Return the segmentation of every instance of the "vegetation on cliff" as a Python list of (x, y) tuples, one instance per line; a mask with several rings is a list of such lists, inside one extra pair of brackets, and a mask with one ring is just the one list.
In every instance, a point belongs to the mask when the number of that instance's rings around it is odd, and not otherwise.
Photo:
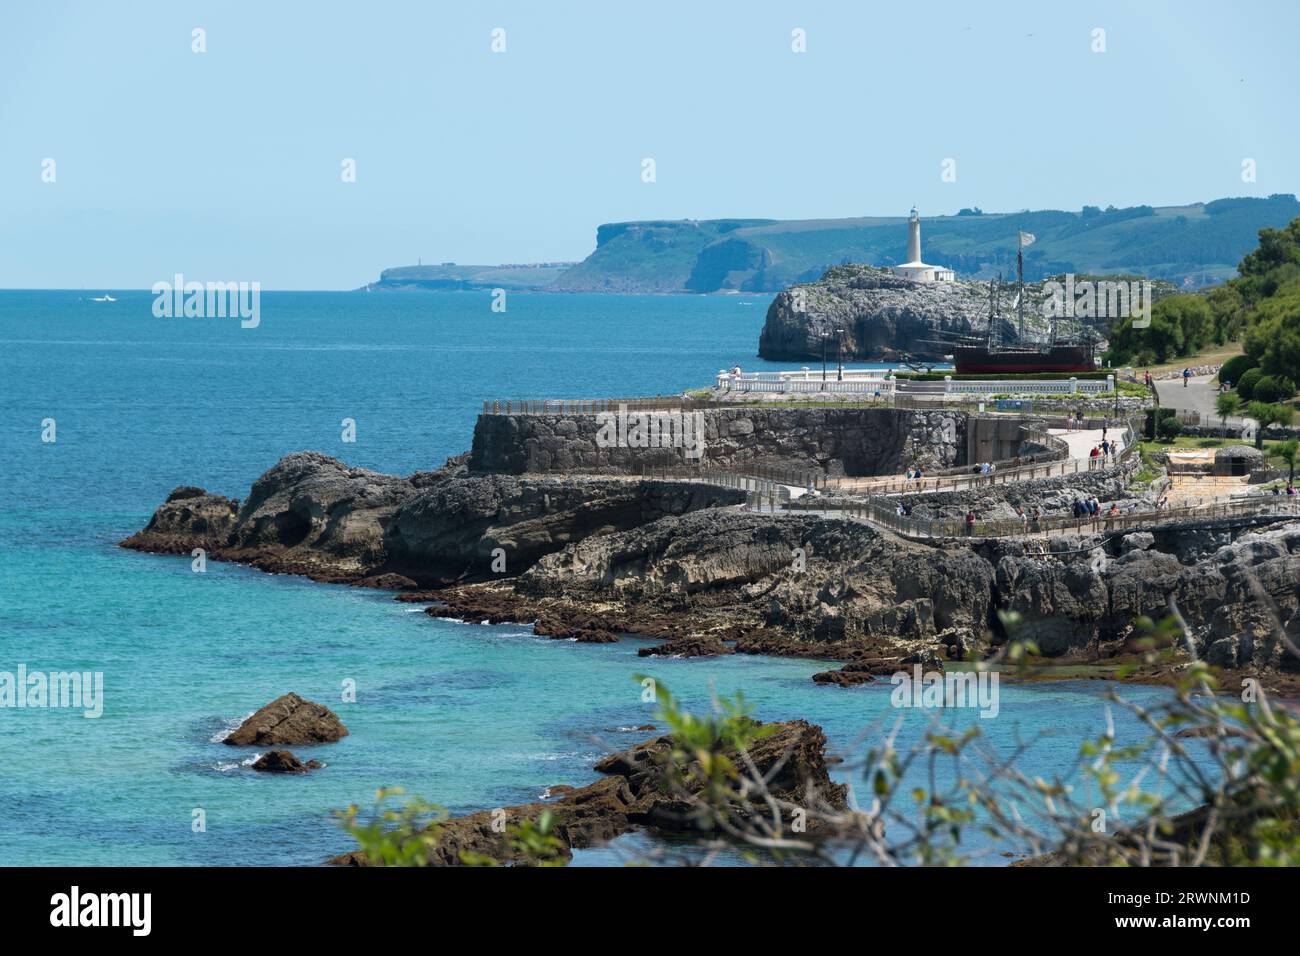
[[(1237, 261), (1252, 248), (1258, 229), (1281, 226), (1300, 213), (1295, 196), (1279, 194), (1264, 198), (1232, 198), (1178, 207), (1084, 208), (1080, 211), (1046, 210), (999, 214), (965, 210), (958, 216), (926, 217), (924, 229), (926, 261), (954, 268), (961, 277), (980, 278), (1014, 274), (1017, 228), (1036, 234), (1037, 242), (1025, 252), (1026, 276), (1036, 281), (1060, 273), (1089, 274), (1132, 273), (1182, 284), (1206, 285), (1233, 275)], [(599, 227), (596, 251), (550, 286), (559, 291), (612, 292), (655, 292), (778, 291), (797, 283), (814, 281), (833, 265), (861, 262), (884, 267), (902, 262), (906, 247), (906, 217), (901, 216), (785, 221), (759, 220), (695, 220), (616, 223)]]
[(1237, 383), (1241, 398), (1271, 403), (1295, 395), (1297, 371), (1300, 367), (1300, 217), (1280, 229), (1266, 228), (1259, 231), (1258, 246), (1243, 257), (1237, 268), (1237, 276), (1204, 294), (1177, 295), (1156, 302), (1149, 327), (1136, 326), (1131, 318), (1117, 325), (1107, 357), (1117, 364), (1131, 362), (1147, 365), (1191, 355), (1209, 345), (1241, 340), (1245, 355), (1228, 361), (1221, 370), (1220, 380)]

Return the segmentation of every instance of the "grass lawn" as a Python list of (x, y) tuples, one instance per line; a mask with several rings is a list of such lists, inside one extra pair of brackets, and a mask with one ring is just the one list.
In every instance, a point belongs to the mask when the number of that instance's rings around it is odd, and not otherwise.
[[(1232, 357), (1242, 354), (1242, 343), (1234, 342), (1219, 346), (1213, 346), (1194, 355), (1176, 359), (1166, 363), (1147, 367), (1153, 374), (1169, 371), (1180, 371), (1186, 367), (1200, 365), (1220, 365)], [(1140, 379), (1144, 367), (1133, 364), (1135, 371)]]
[[(1217, 448), (1225, 445), (1254, 444), (1230, 438), (1226, 441), (1220, 438), (1185, 436), (1180, 435), (1173, 442), (1141, 440), (1140, 445), (1144, 461), (1154, 464), (1154, 455), (1173, 449), (1190, 449)], [(1282, 444), (1282, 440), (1274, 439), (1267, 439), (1263, 442), (1262, 449), (1268, 462), (1275, 467), (1286, 469), (1287, 465), (1275, 452), (1276, 447)]]

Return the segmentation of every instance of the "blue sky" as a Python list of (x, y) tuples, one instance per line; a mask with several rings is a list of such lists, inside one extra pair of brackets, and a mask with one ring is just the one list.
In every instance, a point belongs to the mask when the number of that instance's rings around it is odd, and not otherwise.
[[(1300, 124), (1296, 122), (1300, 6), (1289, 0), (1238, 5), (1204, 2), (1044, 3), (654, 2), (142, 2), (50, 3), (6, 4), (0, 17), (0, 287), (143, 288), (178, 271), (199, 280), (257, 280), (267, 289), (353, 289), (392, 265), (449, 260), (464, 263), (580, 259), (591, 251), (597, 224), (628, 219), (742, 217), (801, 218), (904, 214), (913, 203), (932, 216), (975, 204), (988, 211), (1194, 201), (1299, 190)], [(491, 30), (506, 29), (506, 53), (491, 53)], [(194, 27), (206, 30), (207, 53), (190, 50)], [(343, 159), (357, 160), (357, 182), (341, 181)], [(794, 28), (806, 30), (807, 53), (790, 50)], [(1257, 182), (1241, 181), (1244, 158), (1257, 161)], [(641, 161), (655, 159), (656, 182), (642, 182)], [(41, 182), (43, 160), (55, 159), (56, 182)], [(941, 181), (941, 163), (956, 160), (956, 182)], [(1097, 27), (1105, 30), (1106, 53), (1091, 52)]]

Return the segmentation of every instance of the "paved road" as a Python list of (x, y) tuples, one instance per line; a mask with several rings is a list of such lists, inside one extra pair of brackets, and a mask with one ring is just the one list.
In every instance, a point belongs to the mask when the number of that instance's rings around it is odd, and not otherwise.
[[(1214, 376), (1192, 376), (1185, 388), (1181, 377), (1177, 379), (1157, 380), (1155, 384), (1161, 407), (1199, 412), (1202, 425), (1217, 426), (1222, 424), (1215, 407), (1219, 389), (1212, 382)], [(1231, 417), (1227, 420), (1230, 426), (1239, 426), (1250, 419)]]
[(1200, 412), (1203, 420), (1216, 417), (1215, 406), (1218, 390), (1210, 384), (1214, 376), (1193, 376), (1185, 388), (1181, 378), (1160, 380), (1155, 381), (1156, 390), (1162, 407)]

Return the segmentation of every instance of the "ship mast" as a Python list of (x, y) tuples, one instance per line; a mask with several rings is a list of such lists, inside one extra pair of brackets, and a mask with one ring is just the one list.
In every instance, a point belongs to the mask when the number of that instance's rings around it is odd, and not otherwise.
[(1025, 336), (1024, 290), (1023, 271), (1023, 240), (1024, 234), (1022, 230), (1018, 229), (1017, 270), (1017, 302), (1018, 324), (1017, 343), (1023, 344)]
[(987, 342), (987, 348), (990, 353), (1001, 350), (1000, 306), (998, 300), (1001, 281), (1000, 273), (996, 280), (990, 280), (989, 311)]

